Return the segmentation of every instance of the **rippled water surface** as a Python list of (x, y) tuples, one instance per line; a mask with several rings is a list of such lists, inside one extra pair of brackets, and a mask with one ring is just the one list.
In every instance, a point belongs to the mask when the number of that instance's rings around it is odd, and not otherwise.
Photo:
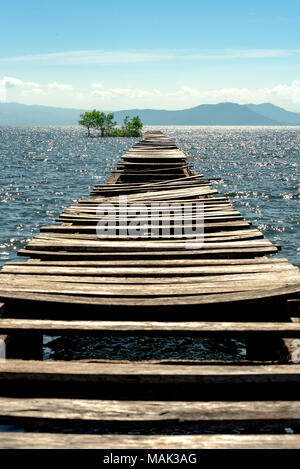
[[(39, 127), (7, 128), (1, 127), (0, 132), (0, 184), (1, 218), (0, 263), (15, 259), (17, 251), (33, 236), (39, 233), (39, 226), (52, 224), (61, 211), (77, 198), (86, 197), (94, 184), (105, 180), (116, 166), (123, 153), (135, 143), (135, 139), (121, 138), (87, 139), (83, 130), (76, 127)], [(221, 177), (221, 181), (214, 184), (221, 194), (229, 196), (238, 210), (271, 240), (282, 245), (283, 249), (280, 255), (286, 257), (295, 264), (300, 265), (297, 238), (299, 234), (299, 185), (297, 181), (300, 159), (300, 127), (161, 127), (188, 156), (189, 161), (197, 171), (208, 177)], [(92, 355), (96, 358), (135, 359), (164, 358), (241, 358), (245, 351), (240, 343), (229, 341), (219, 344), (205, 340), (199, 341), (191, 340), (160, 342), (161, 347), (159, 352), (155, 339), (140, 339), (133, 337), (128, 339), (109, 338), (98, 340), (92, 339), (84, 345), (80, 340), (57, 338), (47, 345), (46, 354), (48, 359), (58, 359), (85, 358)]]
[(18, 250), (25, 245), (30, 238), (38, 233), (41, 225), (52, 224), (61, 211), (77, 198), (86, 197), (93, 185), (106, 179), (115, 167), (122, 154), (135, 143), (136, 139), (126, 138), (110, 138), (103, 139), (93, 138), (87, 139), (81, 129), (74, 127), (37, 127), (9, 128), (0, 127), (0, 184), (1, 218), (0, 259), (1, 264), (8, 260), (14, 259)]
[(300, 265), (299, 235), (299, 204), (300, 186), (299, 177), (300, 155), (300, 127), (181, 127), (179, 128), (168, 128), (168, 134), (189, 157), (189, 161), (194, 164), (195, 169), (209, 177), (220, 177), (221, 181), (216, 186), (220, 193), (229, 197), (244, 217), (252, 222), (254, 227), (258, 227), (269, 240), (282, 245), (281, 256), (287, 257), (293, 264)]

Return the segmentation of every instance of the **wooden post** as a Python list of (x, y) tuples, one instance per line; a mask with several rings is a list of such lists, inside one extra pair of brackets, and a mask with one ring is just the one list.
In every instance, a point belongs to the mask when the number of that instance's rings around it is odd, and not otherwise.
[(5, 345), (6, 343), (6, 358), (9, 359), (40, 360), (43, 360), (43, 335), (35, 334), (30, 335), (30, 334), (15, 333), (10, 335), (6, 336)]
[(246, 340), (246, 355), (248, 360), (255, 361), (285, 361), (289, 360), (289, 355), (284, 339), (277, 337), (266, 337), (268, 338), (262, 336)]
[[(263, 337), (247, 340), (247, 358), (250, 360), (264, 360), (268, 361), (271, 360), (290, 361), (296, 363), (300, 363), (300, 340), (296, 338), (269, 338), (271, 337), (266, 338)], [(300, 322), (299, 311), (300, 299), (288, 299), (284, 305), (282, 305), (283, 311), (287, 316), (291, 316), (288, 320), (292, 322)]]
[[(43, 360), (43, 334), (32, 334), (22, 333), (18, 332), (13, 334), (0, 336), (0, 360), (4, 354), (6, 356), (3, 358), (9, 359), (14, 358), (28, 360)], [(2, 302), (0, 305), (0, 317), (4, 317), (3, 316), (5, 306)]]

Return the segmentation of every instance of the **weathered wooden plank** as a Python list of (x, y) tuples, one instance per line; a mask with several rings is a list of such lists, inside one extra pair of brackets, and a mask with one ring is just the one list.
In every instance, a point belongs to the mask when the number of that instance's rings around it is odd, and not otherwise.
[(58, 419), (79, 420), (90, 420), (102, 422), (161, 422), (165, 421), (176, 423), (182, 422), (237, 421), (251, 421), (270, 420), (290, 420), (291, 425), (300, 419), (300, 401), (257, 401), (234, 402), (219, 401), (215, 402), (155, 401), (131, 401), (68, 399), (24, 398), (0, 397), (0, 417), (11, 417), (60, 420)]
[[(157, 209), (157, 212), (149, 213), (150, 218), (156, 220), (160, 220), (164, 215), (173, 220), (178, 219), (181, 215), (181, 219), (185, 215), (185, 220), (194, 220), (197, 215), (199, 218), (199, 210), (193, 208), (188, 214), (182, 212), (181, 208), (173, 212), (168, 208)], [(203, 213), (201, 207), (201, 214), (207, 218), (235, 215), (240, 212), (233, 211), (232, 211), (231, 207), (223, 207), (217, 208), (217, 212), (214, 207), (205, 208)], [(124, 209), (118, 206), (114, 206), (110, 214), (116, 218), (129, 219), (136, 218), (137, 215), (140, 215), (138, 211), (139, 207)], [(70, 208), (64, 211), (62, 215), (76, 216), (77, 215), (82, 216), (84, 215), (95, 218), (95, 216), (101, 215), (101, 211), (98, 211), (98, 207), (80, 209), (82, 208)], [(145, 213), (141, 212), (143, 216), (142, 220), (146, 218)], [(145, 207), (141, 207), (141, 211), (145, 209)]]
[(38, 433), (10, 433), (4, 432), (0, 434), (0, 448), (5, 449), (112, 449), (110, 448), (127, 450), (130, 449), (172, 449), (176, 450), (185, 449), (233, 449), (237, 450), (254, 449), (270, 449), (274, 450), (299, 449), (300, 443), (300, 435), (268, 435), (264, 434), (254, 435), (235, 435), (231, 434), (223, 435), (146, 435), (82, 435), (72, 434)]
[(59, 266), (30, 264), (26, 263), (25, 265), (8, 264), (4, 266), (0, 272), (0, 276), (3, 273), (53, 275), (68, 275), (93, 276), (125, 276), (129, 277), (136, 276), (175, 276), (206, 275), (226, 274), (226, 278), (223, 276), (224, 282), (230, 274), (262, 273), (289, 272), (297, 272), (297, 268), (289, 264), (278, 263), (278, 264), (236, 265), (202, 266), (163, 267), (136, 267), (132, 266), (124, 267), (109, 266), (101, 267), (91, 267), (87, 265), (81, 267)]
[(261, 364), (257, 365), (235, 365), (231, 363), (226, 366), (226, 362), (208, 364), (198, 361), (181, 361), (171, 360), (146, 362), (90, 361), (54, 361), (6, 360), (5, 364), (0, 362), (0, 383), (2, 396), (19, 397), (39, 396), (44, 397), (95, 398), (106, 399), (139, 400), (168, 400), (172, 401), (185, 400), (220, 400), (220, 394), (223, 400), (295, 400), (299, 397), (300, 381), (300, 365)]
[[(91, 195), (100, 194), (105, 194), (126, 193), (130, 194), (137, 193), (142, 193), (153, 189), (150, 184), (146, 187), (131, 187), (123, 188), (116, 185), (110, 188), (105, 187), (101, 187), (100, 185), (94, 187), (91, 192)], [(175, 189), (186, 189), (200, 187), (206, 188), (212, 184), (206, 180), (202, 180), (195, 182), (176, 183), (172, 184), (168, 183), (167, 185), (155, 186), (155, 190), (158, 191), (166, 190), (166, 186), (168, 190)], [(163, 170), (159, 169), (160, 174), (160, 176)], [(132, 174), (137, 174), (136, 172)]]
[[(173, 189), (162, 191), (149, 191), (138, 194), (134, 194), (128, 195), (128, 201), (144, 200), (148, 201), (161, 199), (160, 200), (180, 198), (184, 197), (189, 198), (193, 196), (197, 196), (210, 195), (218, 193), (218, 191), (211, 189), (209, 185), (208, 187), (203, 186), (198, 188), (180, 189)], [(117, 200), (117, 197), (105, 197), (106, 201), (112, 201)]]
[[(18, 275), (12, 276), (3, 274), (0, 278), (1, 282), (0, 289), (4, 292), (23, 292), (67, 294), (80, 295), (100, 296), (119, 297), (123, 296), (142, 297), (178, 296), (187, 295), (201, 295), (247, 291), (263, 290), (268, 290), (272, 291), (284, 287), (294, 287), (300, 289), (300, 275), (280, 276), (277, 277), (270, 274), (255, 279), (255, 276), (249, 280), (236, 277), (227, 281), (220, 278), (216, 281), (205, 278), (193, 283), (170, 282), (170, 279), (156, 283), (145, 283), (142, 279), (138, 279), (139, 283), (121, 283), (123, 281), (112, 283), (100, 283), (100, 279), (96, 278), (94, 283), (90, 282), (87, 278), (85, 283), (78, 278), (68, 281), (68, 277), (64, 277), (60, 280), (36, 276), (32, 278), (28, 275)], [(113, 282), (115, 277), (110, 281)]]
[[(110, 219), (117, 222), (118, 220), (124, 223), (124, 219), (129, 222), (138, 218), (139, 222), (143, 221), (147, 223), (151, 222), (151, 226), (163, 221), (165, 225), (169, 226), (171, 221), (173, 222), (178, 221), (179, 226), (186, 226), (195, 221), (198, 225), (201, 224), (201, 225), (207, 221), (218, 220), (216, 221), (229, 220), (238, 220), (244, 218), (236, 211), (223, 210), (218, 212), (205, 212), (200, 214), (195, 212), (196, 213), (185, 214), (180, 211), (174, 214), (169, 211), (159, 213), (159, 209), (157, 213), (139, 213), (139, 210), (145, 210), (137, 208), (132, 212), (134, 213), (122, 212), (118, 213), (114, 212), (110, 214)], [(92, 213), (76, 211), (68, 211), (66, 210), (60, 215), (59, 220), (63, 218), (76, 219), (84, 218), (85, 219), (99, 220), (103, 219), (104, 213)]]
[(266, 337), (270, 336), (287, 337), (300, 337), (300, 323), (288, 322), (204, 322), (194, 321), (190, 322), (130, 321), (102, 321), (70, 320), (66, 321), (58, 320), (31, 319), (0, 318), (0, 333), (9, 333), (16, 332), (55, 335), (82, 334), (102, 336), (111, 335), (143, 335), (159, 337), (175, 337), (179, 336), (190, 337), (249, 337), (255, 337), (259, 336)]
[(145, 166), (146, 168), (150, 162), (155, 162), (159, 163), (164, 162), (170, 165), (174, 163), (179, 163), (183, 164), (183, 165), (187, 163), (186, 158), (184, 154), (178, 151), (166, 151), (168, 150), (154, 148), (150, 149), (135, 149), (133, 148), (123, 155), (122, 159), (119, 164), (121, 165), (128, 162), (135, 162)]
[[(168, 228), (174, 228), (174, 221), (178, 220), (177, 226), (181, 227), (184, 230), (190, 229), (191, 233), (193, 227), (204, 226), (208, 223), (219, 222), (226, 222), (243, 221), (243, 216), (236, 214), (228, 214), (225, 212), (214, 215), (206, 215), (196, 218), (193, 215), (191, 218), (183, 219), (182, 217), (176, 218), (168, 217), (166, 221), (163, 216), (155, 217), (152, 221), (150, 216), (146, 218), (140, 218), (137, 220), (144, 223), (146, 228), (151, 227), (149, 228), (155, 229), (162, 228), (162, 221), (164, 221), (163, 225), (165, 229)], [(75, 222), (89, 224), (97, 223), (103, 219), (103, 215), (97, 215), (81, 213), (62, 213), (56, 221)], [(109, 220), (116, 221), (113, 225), (118, 225), (118, 218), (119, 218), (123, 228), (125, 223), (123, 217), (116, 217)], [(137, 219), (137, 216), (131, 217), (130, 216), (125, 218), (129, 221)]]
[(49, 281), (49, 291), (56, 288), (56, 284), (65, 288), (67, 283), (75, 284), (70, 288), (80, 288), (89, 285), (92, 292), (96, 287), (100, 290), (112, 289), (113, 292), (118, 284), (120, 287), (120, 292), (130, 290), (141, 290), (141, 294), (148, 295), (150, 291), (161, 291), (169, 288), (170, 295), (174, 295), (174, 284), (178, 285), (178, 293), (182, 294), (184, 290), (188, 295), (192, 291), (206, 291), (206, 289), (219, 289), (218, 292), (226, 291), (233, 286), (234, 290), (238, 287), (244, 290), (267, 288), (268, 286), (273, 288), (279, 285), (286, 285), (300, 284), (300, 274), (296, 268), (284, 272), (252, 273), (243, 273), (223, 275), (208, 275), (181, 276), (177, 277), (171, 276), (165, 276), (161, 273), (157, 273), (156, 277), (148, 275), (138, 277), (117, 275), (113, 276), (105, 275), (99, 276), (93, 276), (86, 274), (83, 276), (77, 274), (59, 275), (58, 273), (50, 275), (46, 273), (42, 274), (18, 273), (15, 274), (5, 273), (0, 274), (0, 284), (6, 289), (5, 283), (13, 285), (17, 287), (22, 286), (32, 287), (38, 285), (44, 289)]
[[(92, 196), (97, 195), (103, 195), (106, 197), (110, 197), (115, 196), (119, 194), (126, 195), (140, 194), (144, 192), (149, 191), (150, 187), (144, 189), (138, 188), (125, 188), (127, 189), (117, 187), (113, 189), (109, 188), (93, 188), (90, 193)], [(202, 187), (206, 188), (207, 184), (203, 182), (197, 184), (193, 183), (194, 184), (184, 184), (178, 185), (168, 186), (168, 189), (182, 188), (189, 189), (189, 188)], [(161, 187), (155, 189), (160, 191), (165, 190), (165, 188)]]
[(282, 383), (300, 383), (300, 365), (296, 364), (283, 365), (279, 364), (257, 365), (212, 365), (190, 364), (190, 362), (172, 360), (165, 363), (161, 361), (142, 361), (138, 362), (114, 361), (56, 361), (38, 361), (8, 360), (0, 363), (0, 382), (13, 379), (22, 380), (29, 380), (48, 381), (55, 378), (87, 383), (88, 381), (92, 383), (109, 382), (122, 383), (131, 382), (135, 380), (140, 383), (163, 383), (206, 384), (210, 383), (214, 384), (227, 383), (233, 384), (238, 383)]
[[(257, 230), (253, 230), (249, 229), (244, 231), (235, 229), (233, 233), (229, 231), (208, 232), (204, 232), (202, 236), (205, 242), (211, 242), (222, 241), (222, 242), (257, 239), (263, 238), (263, 234)], [(49, 233), (62, 238), (70, 238), (70, 225), (66, 226), (55, 226), (43, 227), (39, 230), (42, 234)], [(169, 236), (162, 234), (158, 235), (144, 234), (145, 239), (151, 240), (170, 241), (178, 239), (185, 240), (194, 239), (194, 236), (190, 234), (174, 235), (169, 235)], [(72, 239), (98, 240), (99, 237), (96, 233), (96, 227), (94, 229), (95, 234), (89, 233), (79, 233), (75, 231), (72, 235)], [(117, 233), (114, 235), (108, 234), (105, 239), (125, 241), (136, 238), (136, 236), (125, 236)], [(139, 238), (143, 237), (142, 234)]]
[(224, 259), (179, 259), (158, 259), (154, 260), (150, 259), (145, 259), (141, 260), (137, 259), (117, 260), (79, 260), (52, 260), (30, 259), (26, 261), (10, 261), (5, 264), (5, 266), (17, 265), (24, 266), (33, 264), (39, 266), (62, 266), (104, 266), (138, 266), (136, 265), (145, 266), (184, 266), (182, 267), (195, 265), (204, 266), (228, 266), (239, 265), (243, 266), (254, 265), (256, 266), (265, 265), (272, 269), (272, 265), (275, 268), (282, 266), (283, 270), (287, 266), (295, 267), (285, 258), (275, 258), (259, 257), (254, 259), (230, 259), (232, 258)]
[[(193, 201), (193, 204), (200, 203), (205, 205), (214, 204), (220, 204), (218, 205), (226, 204), (230, 203), (228, 197), (220, 197), (204, 196), (200, 196), (198, 197), (194, 197), (194, 199), (188, 198), (190, 199), (178, 199), (181, 203), (185, 201), (189, 202)], [(76, 206), (93, 206), (97, 205), (102, 202), (105, 201), (105, 197), (101, 197), (97, 196), (99, 197), (93, 197), (89, 199), (81, 199), (77, 200), (76, 205), (74, 202), (71, 206), (71, 207)], [(113, 202), (116, 206), (119, 202)], [(146, 205), (147, 205), (147, 201), (142, 202)], [(173, 198), (172, 202), (176, 202), (176, 198), (175, 201)], [(148, 205), (151, 204), (149, 201)]]
[[(80, 232), (87, 233), (91, 233), (95, 234), (98, 220), (93, 220), (81, 219), (71, 220), (67, 218), (65, 219), (62, 218), (60, 221), (64, 221), (66, 223), (63, 225), (56, 225), (55, 231), (58, 232), (59, 228), (63, 233), (64, 231), (72, 233)], [(252, 225), (250, 222), (242, 221), (210, 221), (203, 224), (193, 225), (194, 228), (199, 227), (203, 227), (204, 233), (208, 232), (212, 232), (216, 233), (220, 231), (232, 231), (239, 230), (244, 228), (248, 228)], [(151, 227), (156, 230), (160, 229), (161, 231), (161, 226), (157, 225)], [(172, 233), (173, 226), (170, 226), (170, 233)], [(187, 228), (193, 227), (190, 224)], [(118, 234), (118, 227), (115, 228)]]
[[(211, 214), (218, 212), (225, 213), (234, 211), (232, 204), (228, 203), (218, 204), (204, 204), (198, 202), (194, 204), (194, 202), (190, 205), (192, 213), (195, 213), (198, 206), (203, 206), (204, 213)], [(76, 205), (72, 205), (63, 212), (66, 213), (86, 213), (97, 214), (98, 206), (78, 204)], [(135, 203), (134, 207), (129, 206), (125, 207), (118, 204), (114, 204), (113, 206), (116, 213), (119, 214), (127, 213), (130, 215), (131, 212), (135, 213), (139, 205)], [(171, 209), (163, 204), (159, 207), (160, 213), (168, 213)], [(182, 209), (181, 205), (179, 205), (179, 209)], [(144, 208), (144, 204), (140, 206)]]
[(187, 246), (187, 241), (177, 240), (171, 240), (166, 242), (150, 240), (137, 240), (121, 241), (107, 240), (100, 238), (96, 241), (72, 239), (72, 237), (68, 238), (63, 238), (55, 237), (55, 234), (47, 234), (46, 233), (37, 236), (30, 241), (25, 249), (42, 250), (91, 250), (92, 252), (99, 251), (143, 251), (147, 250), (158, 251), (164, 250), (175, 251), (183, 250), (187, 251), (189, 247), (199, 251), (204, 250), (216, 250), (220, 249), (225, 250), (241, 249), (274, 248), (275, 253), (277, 250), (270, 241), (263, 239), (258, 239), (242, 241), (235, 241), (223, 243), (221, 242), (214, 242), (208, 243), (202, 242), (201, 234), (199, 240), (196, 238), (191, 240)]
[[(79, 246), (125, 248), (133, 246), (133, 250), (141, 248), (157, 249), (155, 248), (168, 249), (174, 249), (187, 248), (187, 242), (181, 239), (163, 240), (159, 240), (159, 241), (148, 239), (140, 241), (135, 239), (126, 241), (118, 240), (111, 240), (107, 241), (105, 238), (83, 239), (72, 235), (67, 237), (52, 233), (42, 233), (31, 240), (30, 245), (46, 245)], [(200, 233), (199, 238), (196, 237), (191, 239), (190, 243), (194, 243), (196, 247), (206, 249), (213, 249), (221, 247), (227, 248), (236, 247), (257, 247), (272, 246), (272, 244), (269, 240), (263, 239), (259, 239), (239, 240), (229, 241), (225, 243), (218, 241), (208, 243), (207, 241), (202, 242), (202, 236)]]
[[(202, 174), (194, 173), (194, 175), (190, 177), (190, 168), (185, 162), (169, 163), (162, 163), (156, 161), (147, 163), (141, 162), (123, 162), (117, 167), (117, 171), (120, 171), (121, 177), (116, 184), (110, 184), (108, 181), (97, 183), (93, 186), (95, 189), (100, 188), (132, 188), (139, 187), (142, 189), (150, 188), (150, 190), (163, 188), (167, 189), (171, 186), (181, 187), (185, 185), (200, 184), (210, 185), (212, 182), (221, 180), (218, 178), (204, 178)], [(140, 172), (143, 177), (145, 171), (149, 171), (158, 175), (163, 175), (165, 179), (157, 179), (157, 181), (148, 181), (142, 177), (139, 181), (134, 177), (133, 180), (126, 181), (122, 176), (126, 176), (128, 172)]]
[(96, 259), (105, 258), (103, 259), (123, 258), (128, 257), (132, 259), (137, 259), (146, 258), (153, 259), (177, 257), (187, 258), (192, 257), (215, 258), (225, 258), (229, 257), (246, 258), (251, 257), (264, 256), (267, 254), (272, 254), (277, 252), (277, 248), (274, 246), (269, 247), (241, 248), (224, 249), (206, 250), (195, 250), (191, 251), (187, 250), (177, 251), (125, 251), (111, 251), (107, 250), (102, 252), (100, 251), (95, 252), (84, 250), (86, 251), (50, 250), (39, 250), (31, 248), (29, 249), (21, 249), (18, 253), (18, 255), (29, 257), (34, 257), (42, 259), (51, 259), (56, 258), (60, 260), (63, 259)]
[[(233, 303), (246, 302), (250, 300), (274, 299), (289, 297), (299, 292), (299, 285), (281, 288), (267, 289), (240, 292), (240, 291), (235, 292), (204, 295), (189, 295), (169, 297), (131, 297), (99, 297), (74, 295), (52, 294), (10, 291), (0, 290), (0, 297), (2, 301), (17, 300), (18, 302), (23, 301), (55, 303), (84, 305), (87, 307), (97, 306), (101, 305), (107, 308), (116, 307), (120, 310), (123, 308), (130, 307), (131, 311), (135, 308), (156, 307), (174, 307), (178, 306), (182, 312), (182, 306), (203, 305), (212, 305), (224, 303)], [(65, 308), (64, 313), (69, 313)]]
[[(112, 193), (110, 194), (121, 192), (132, 194), (137, 193), (141, 193), (155, 189), (155, 191), (168, 190), (172, 189), (204, 187), (206, 188), (212, 184), (211, 180), (202, 178), (194, 181), (178, 182), (174, 179), (174, 183), (165, 183), (164, 179), (159, 180), (158, 182), (140, 183), (136, 182), (130, 183), (122, 182), (119, 184), (112, 185), (100, 184), (93, 186), (92, 192), (107, 193)], [(163, 172), (160, 168), (158, 171), (161, 173)]]
[[(121, 161), (118, 166), (118, 168), (127, 168), (125, 167), (134, 168), (147, 167), (151, 168), (174, 169), (180, 169), (184, 168), (189, 167), (187, 163), (187, 162), (176, 161), (164, 162), (155, 162), (151, 161), (147, 162), (137, 162)], [(107, 183), (103, 183), (103, 185), (108, 185)], [(96, 185), (100, 185), (102, 184), (98, 184)]]
[[(222, 231), (213, 232), (204, 230), (200, 233), (203, 238), (204, 242), (216, 242), (223, 241), (221, 242), (234, 241), (232, 242), (254, 239), (252, 240), (263, 239), (263, 234), (258, 230), (249, 228), (244, 230)], [(53, 226), (54, 230), (50, 231), (52, 227), (48, 227), (48, 232), (42, 229), (40, 235), (36, 236), (35, 239), (62, 239), (98, 241), (99, 237), (96, 231), (96, 226), (94, 229), (94, 233), (80, 233), (75, 232), (70, 234), (66, 231), (56, 232), (54, 228), (69, 228), (71, 224), (67, 224), (60, 226)], [(163, 242), (185, 242), (185, 239), (195, 239), (195, 233), (187, 233), (170, 235), (162, 233), (159, 235), (153, 232), (153, 239), (150, 232), (148, 237), (148, 241)], [(132, 238), (129, 231), (129, 235), (119, 235), (117, 240), (126, 241)], [(267, 243), (271, 244), (268, 240)], [(112, 236), (113, 234), (107, 236)]]

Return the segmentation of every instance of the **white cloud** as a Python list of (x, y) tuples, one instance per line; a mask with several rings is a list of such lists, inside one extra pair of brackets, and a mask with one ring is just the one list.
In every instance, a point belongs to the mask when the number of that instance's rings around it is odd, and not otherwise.
[(5, 86), (10, 87), (19, 87), (28, 86), (36, 88), (40, 87), (41, 85), (37, 83), (29, 81), (30, 82), (25, 82), (15, 77), (12, 77), (4, 76), (1, 81)]
[(145, 90), (139, 89), (119, 88), (115, 88), (111, 90), (113, 94), (118, 95), (125, 96), (133, 98), (137, 97), (139, 98), (143, 97), (154, 96), (161, 93), (157, 90)]
[[(170, 92), (156, 89), (122, 88), (102, 89), (94, 89), (89, 96), (97, 96), (104, 99), (108, 106), (110, 101), (118, 100), (122, 106), (126, 105), (131, 106), (136, 105), (132, 102), (138, 98), (140, 104), (144, 102), (148, 104), (151, 97), (151, 107), (164, 106), (175, 109), (184, 106), (194, 106), (200, 104), (205, 104), (229, 101), (241, 104), (269, 102), (279, 105), (292, 106), (300, 103), (300, 80), (295, 80), (290, 84), (279, 84), (273, 87), (255, 88), (251, 89), (246, 87), (242, 88), (237, 87), (212, 89), (203, 89), (185, 85), (178, 89)], [(159, 97), (159, 101), (154, 99)]]
[(42, 86), (42, 85), (33, 81), (24, 81), (16, 77), (12, 77), (4, 76), (0, 81), (0, 102), (6, 102), (7, 98), (7, 88), (14, 88), (19, 89), (19, 96), (40, 95), (40, 96), (48, 94), (44, 91), (48, 88), (55, 90), (62, 90), (70, 92), (74, 91), (72, 85), (58, 83), (55, 81), (47, 85)]
[(252, 102), (255, 103), (259, 103), (269, 101), (273, 102), (279, 99), (282, 100), (289, 101), (292, 103), (300, 103), (300, 80), (295, 80), (290, 85), (286, 84), (280, 84), (273, 87), (258, 88), (254, 89), (244, 88), (226, 88), (207, 90), (199, 92), (199, 97), (206, 102), (217, 102), (229, 100), (243, 104)]
[(21, 96), (25, 96), (33, 94), (34, 95), (46, 95), (46, 92), (43, 90), (39, 88), (33, 88), (31, 89), (22, 91), (21, 94)]
[(65, 84), (60, 84), (55, 81), (54, 82), (49, 84), (49, 88), (54, 89), (58, 89), (72, 91), (74, 86)]
[(202, 93), (198, 90), (189, 86), (185, 85), (177, 91), (173, 93), (170, 93), (170, 96), (184, 96), (188, 95), (193, 96), (197, 96), (201, 94)]
[(132, 63), (167, 60), (173, 57), (173, 53), (168, 51), (165, 52), (160, 50), (148, 51), (126, 50), (116, 51), (94, 50), (80, 50), (78, 51), (72, 51), (43, 54), (39, 54), (22, 56), (5, 58), (0, 58), (0, 62), (31, 62), (48, 65), (72, 65), (77, 64), (81, 65), (85, 64), (105, 64), (128, 63)]
[(10, 77), (4, 76), (2, 80), (0, 81), (7, 87), (11, 87), (18, 86), (16, 87), (24, 86), (24, 82), (23, 81), (19, 79), (14, 77)]
[[(86, 108), (96, 105), (104, 105), (108, 109), (118, 109), (127, 107), (144, 106), (155, 108), (177, 109), (195, 106), (201, 104), (212, 104), (227, 101), (235, 102), (240, 104), (269, 102), (298, 111), (300, 102), (300, 79), (296, 79), (290, 83), (280, 83), (271, 87), (252, 88), (244, 87), (233, 87), (206, 89), (185, 84), (177, 89), (165, 90), (123, 87), (105, 88), (103, 84), (96, 82), (86, 86), (86, 90), (74, 88), (72, 84), (63, 84), (56, 81), (42, 85), (33, 81), (24, 81), (16, 77), (5, 76), (0, 81), (0, 102), (6, 102), (7, 91), (15, 101), (24, 96), (24, 102), (29, 104), (32, 102), (31, 98), (35, 97), (40, 104), (67, 106), (74, 106), (74, 100), (80, 102), (81, 106)], [(64, 102), (61, 101), (62, 91), (64, 92)]]
[(178, 61), (187, 60), (195, 61), (210, 60), (217, 60), (254, 59), (277, 58), (296, 55), (300, 55), (300, 49), (217, 49), (213, 50), (191, 49), (153, 49), (149, 50), (121, 50), (117, 51), (105, 50), (86, 50), (70, 51), (12, 57), (4, 57), (0, 58), (0, 63), (17, 62), (34, 62), (39, 64), (52, 65), (97, 64), (113, 64), (149, 62), (156, 62), (174, 60)]
[(185, 54), (186, 55), (182, 54), (182, 58), (185, 58), (191, 60), (218, 60), (231, 59), (229, 60), (238, 59), (254, 59), (275, 58), (291, 56), (300, 54), (300, 49), (240, 49), (236, 50), (232, 49), (225, 49), (223, 50), (215, 50), (194, 52), (190, 51)]
[(99, 90), (95, 90), (92, 92), (92, 96), (93, 95), (104, 97), (112, 97), (113, 95), (112, 91)]
[(244, 104), (252, 102), (255, 103), (275, 100), (278, 98), (290, 101), (294, 103), (300, 102), (300, 80), (296, 80), (289, 85), (283, 84), (268, 88), (258, 88), (254, 89), (244, 88), (225, 88), (206, 90), (199, 89), (186, 85), (175, 91), (164, 93), (156, 89), (146, 90), (135, 88), (115, 88), (107, 90), (103, 89), (97, 89), (92, 91), (92, 95), (104, 98), (116, 98), (120, 97), (129, 98), (143, 98), (159, 96), (162, 98), (181, 98), (181, 101), (185, 99), (191, 99), (195, 100), (197, 97), (197, 102), (203, 102), (207, 103), (225, 101), (232, 101)]
[(26, 85), (30, 86), (34, 88), (40, 88), (41, 86), (40, 84), (33, 82), (26, 82)]
[(91, 94), (96, 95), (103, 97), (109, 97), (114, 98), (118, 97), (139, 98), (150, 97), (154, 96), (161, 95), (160, 91), (156, 89), (151, 90), (147, 90), (132, 88), (113, 88), (115, 89), (107, 90), (94, 90)]
[[(19, 88), (23, 88), (30, 87), (39, 90), (41, 85), (37, 83), (29, 81), (30, 82), (25, 82), (15, 77), (11, 77), (5, 76), (0, 80), (0, 102), (6, 102), (7, 88), (12, 88), (16, 87)], [(23, 94), (24, 92), (20, 93)]]

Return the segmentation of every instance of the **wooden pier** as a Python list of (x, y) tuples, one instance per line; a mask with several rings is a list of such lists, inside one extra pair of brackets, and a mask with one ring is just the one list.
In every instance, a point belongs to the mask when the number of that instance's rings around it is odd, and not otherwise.
[[(0, 360), (0, 425), (16, 425), (25, 427), (25, 433), (0, 432), (0, 448), (57, 449), (61, 448), (102, 449), (182, 448), (199, 449), (300, 449), (300, 354), (297, 349), (300, 337), (299, 305), (300, 271), (285, 259), (276, 257), (279, 246), (273, 244), (235, 209), (227, 197), (218, 195), (211, 181), (189, 167), (185, 154), (162, 132), (147, 132), (142, 139), (123, 155), (122, 161), (104, 184), (95, 184), (89, 199), (77, 201), (61, 213), (58, 224), (44, 227), (18, 254), (30, 259), (10, 262), (2, 268), (0, 278), (0, 334), (6, 345), (6, 360)], [(43, 361), (42, 336), (102, 336), (209, 337), (217, 341), (226, 338), (237, 338), (247, 341), (247, 358), (239, 361), (153, 360), (136, 362), (113, 360)], [(134, 205), (142, 204), (147, 209), (158, 203), (161, 208), (151, 217), (151, 228), (146, 226), (139, 237), (134, 237), (124, 228), (133, 226), (137, 216)], [(115, 231), (102, 238), (97, 235), (97, 225), (102, 216), (98, 209), (105, 204), (112, 207), (117, 224)], [(181, 235), (175, 229), (183, 227), (180, 213), (175, 209), (168, 218), (168, 204), (190, 204), (191, 208)], [(203, 242), (193, 245), (191, 229), (203, 229)], [(99, 434), (88, 434), (90, 426), (107, 429)], [(140, 212), (139, 223), (147, 221), (148, 215)], [(204, 213), (201, 221), (197, 216), (197, 206)], [(166, 430), (173, 425), (181, 435)], [(260, 432), (266, 426), (271, 434)], [(155, 435), (146, 431), (156, 427)], [(129, 434), (141, 428), (140, 434)], [(124, 210), (124, 195), (128, 206)]]

